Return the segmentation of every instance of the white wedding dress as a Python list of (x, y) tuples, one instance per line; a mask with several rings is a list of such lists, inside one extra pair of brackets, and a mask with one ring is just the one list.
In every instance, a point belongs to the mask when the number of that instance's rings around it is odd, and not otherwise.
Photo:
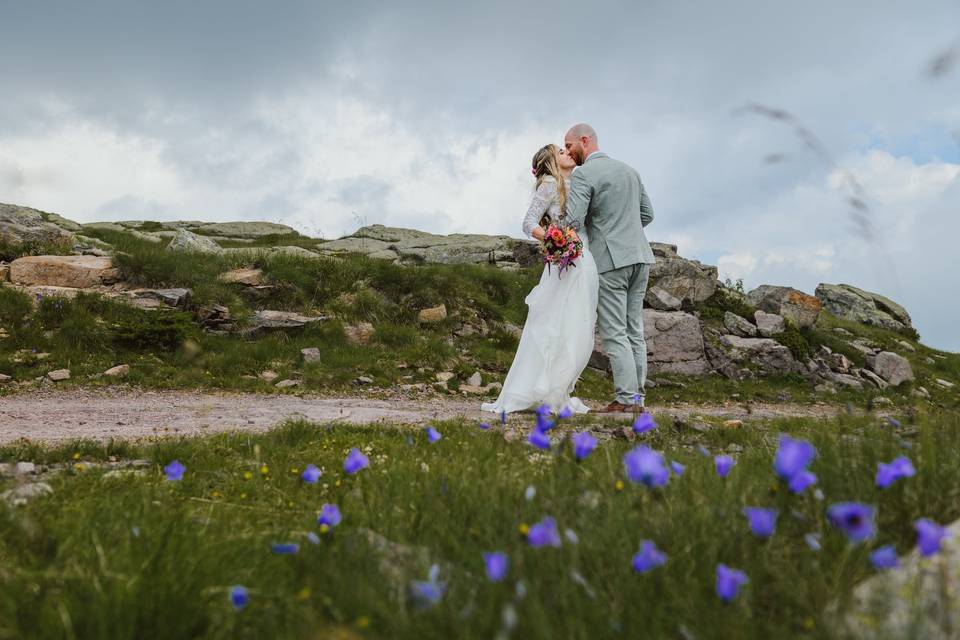
[[(561, 276), (555, 266), (548, 271), (545, 266), (539, 283), (526, 298), (529, 311), (515, 357), (496, 402), (483, 404), (481, 410), (498, 413), (522, 411), (546, 404), (556, 413), (566, 408), (576, 413), (586, 413), (590, 408), (571, 394), (593, 351), (599, 284), (597, 268), (589, 249), (586, 234), (581, 233), (584, 253)], [(529, 238), (544, 213), (548, 213), (553, 221), (562, 224), (556, 182), (548, 176), (541, 185), (534, 196), (523, 223), (524, 232)]]

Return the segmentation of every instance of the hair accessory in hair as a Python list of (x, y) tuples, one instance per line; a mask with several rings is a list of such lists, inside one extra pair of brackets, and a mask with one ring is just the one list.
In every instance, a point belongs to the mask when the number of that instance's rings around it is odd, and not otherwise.
[(536, 176), (537, 175), (537, 171), (535, 168), (531, 170), (532, 174), (532, 175)]

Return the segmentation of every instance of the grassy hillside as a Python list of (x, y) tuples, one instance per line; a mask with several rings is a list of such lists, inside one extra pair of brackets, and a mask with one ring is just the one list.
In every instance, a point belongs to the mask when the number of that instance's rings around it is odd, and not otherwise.
[[(224, 389), (276, 391), (273, 384), (257, 377), (266, 370), (301, 381), (299, 390), (341, 392), (356, 388), (360, 375), (373, 380), (372, 387), (394, 389), (402, 385), (434, 385), (438, 371), (456, 373), (448, 386), (453, 392), (477, 371), (485, 383), (504, 379), (517, 344), (516, 328), (523, 325), (526, 309), (523, 299), (539, 278), (539, 267), (512, 272), (474, 265), (404, 267), (359, 256), (317, 259), (267, 252), (268, 246), (306, 243), (306, 238), (268, 237), (246, 252), (217, 255), (175, 253), (129, 232), (93, 229), (87, 233), (111, 244), (123, 279), (136, 286), (159, 288), (184, 287), (193, 290), (189, 308), (182, 310), (144, 311), (94, 295), (82, 295), (73, 300), (48, 298), (36, 302), (11, 288), (0, 288), (0, 324), (7, 336), (0, 339), (0, 372), (25, 382), (55, 369), (69, 368), (73, 378), (65, 384), (108, 384), (116, 381), (96, 377), (107, 368), (124, 362), (132, 368), (126, 383), (147, 387)], [(800, 331), (793, 328), (779, 338), (801, 360), (824, 344), (862, 365), (864, 356), (833, 330), (841, 327), (884, 348), (904, 352), (897, 342), (907, 339), (917, 350), (908, 354), (919, 379), (940, 406), (957, 406), (957, 394), (933, 384), (934, 377), (960, 381), (960, 357), (935, 351), (895, 333), (838, 320), (825, 312), (816, 328)], [(843, 390), (837, 396), (816, 396), (810, 383), (797, 375), (736, 382), (713, 376), (697, 379), (659, 375), (650, 394), (651, 403), (690, 399), (707, 401), (752, 399), (866, 403), (876, 392)], [(257, 309), (289, 310), (332, 318), (297, 332), (269, 334), (253, 338), (203, 332), (193, 311), (214, 304), (226, 306), (241, 327)], [(741, 299), (722, 289), (696, 311), (707, 326), (719, 326), (724, 309), (750, 315)], [(261, 268), (267, 287), (256, 289), (220, 281), (217, 275), (240, 266)], [(579, 388), (584, 397), (600, 399), (608, 397), (612, 387), (607, 377), (588, 369)], [(361, 321), (375, 327), (369, 344), (351, 344), (345, 330)], [(437, 323), (417, 324), (418, 309), (445, 304), (449, 318)], [(882, 394), (900, 405), (913, 403), (911, 384)], [(483, 322), (490, 334), (456, 335), (463, 325), (477, 325)], [(301, 348), (319, 348), (320, 363), (302, 363)]]

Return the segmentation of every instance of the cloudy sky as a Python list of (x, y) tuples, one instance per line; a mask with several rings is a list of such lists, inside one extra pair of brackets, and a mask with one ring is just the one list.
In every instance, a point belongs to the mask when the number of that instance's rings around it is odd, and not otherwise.
[[(954, 0), (807, 2), (661, 0), (574, 2), (276, 2), (169, 0), (164, 2), (0, 0), (0, 200), (53, 211), (79, 221), (130, 219), (273, 220), (313, 235), (333, 238), (373, 222), (435, 231), (519, 234), (529, 195), (531, 153), (581, 119), (596, 126), (603, 149), (639, 169), (657, 212), (650, 239), (678, 244), (681, 254), (719, 265), (722, 277), (742, 278), (748, 288), (764, 283), (791, 284), (812, 293), (818, 282), (847, 282), (886, 294), (908, 306), (926, 343), (960, 352), (960, 287), (956, 244), (960, 235), (960, 66), (948, 53), (960, 47), (960, 4)], [(778, 119), (745, 105), (761, 105), (790, 114)]]

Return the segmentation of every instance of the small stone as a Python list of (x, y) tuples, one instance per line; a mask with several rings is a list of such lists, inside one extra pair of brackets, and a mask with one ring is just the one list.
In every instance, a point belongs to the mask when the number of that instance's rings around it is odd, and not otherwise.
[(757, 327), (745, 319), (727, 310), (724, 314), (723, 322), (725, 327), (731, 334), (746, 338), (756, 337), (757, 333)]
[(447, 371), (443, 372), (437, 372), (436, 377), (437, 381), (442, 382), (440, 383), (445, 383), (454, 378), (455, 374), (452, 372)]
[(893, 401), (886, 397), (882, 396), (877, 397), (873, 398), (872, 403), (876, 406), (885, 406), (892, 405)]
[(755, 313), (755, 319), (759, 335), (763, 337), (770, 337), (781, 334), (786, 330), (785, 321), (782, 316), (765, 312), (758, 309)]
[(349, 325), (344, 328), (348, 342), (355, 345), (367, 345), (374, 332), (374, 328), (372, 324), (367, 322), (362, 322), (355, 325)]
[(956, 386), (951, 382), (943, 379), (935, 379), (936, 384), (944, 388), (950, 389)]
[(0, 494), (0, 499), (4, 500), (12, 506), (23, 506), (30, 500), (39, 497), (52, 494), (53, 490), (49, 484), (42, 482), (37, 482), (33, 483), (23, 484)]
[(911, 352), (915, 352), (916, 348), (912, 345), (904, 340), (900, 340), (897, 344), (906, 351)]
[(27, 461), (16, 462), (15, 471), (15, 475), (27, 475), (36, 473), (36, 467), (35, 463)]
[(923, 386), (919, 386), (913, 391), (913, 395), (924, 398), (929, 399), (930, 395), (929, 391)]
[(925, 357), (923, 360), (925, 364), (931, 365), (935, 365), (937, 361), (930, 357)]
[(373, 383), (374, 381), (373, 379), (367, 376), (359, 376), (356, 380), (357, 383), (360, 384), (368, 385)]
[(418, 322), (423, 323), (432, 323), (441, 321), (447, 318), (447, 310), (444, 304), (437, 305), (439, 306), (429, 308), (421, 309), (418, 314)]
[(285, 379), (278, 382), (274, 385), (277, 388), (288, 388), (297, 387), (301, 384), (300, 380), (289, 379)]
[(814, 391), (822, 394), (824, 393), (834, 395), (838, 393), (836, 386), (830, 382), (826, 382), (815, 386)]
[(12, 377), (8, 375), (4, 374), (0, 374), (0, 384), (8, 382), (12, 380)]
[(130, 366), (126, 364), (122, 364), (113, 367), (105, 371), (103, 375), (110, 377), (124, 377), (128, 375), (130, 371)]
[(303, 362), (308, 364), (317, 363), (321, 362), (321, 355), (319, 349), (320, 348), (313, 347), (309, 348), (305, 348), (300, 351)]
[(220, 274), (218, 277), (219, 280), (226, 283), (240, 284), (250, 286), (259, 286), (263, 284), (263, 275), (262, 270), (249, 268), (239, 268)]
[(832, 330), (839, 335), (846, 337), (852, 337), (855, 335), (848, 330), (841, 327), (837, 327)]
[(264, 381), (269, 383), (275, 381), (280, 375), (274, 371), (270, 370), (265, 370), (259, 374), (259, 378)]
[(856, 374), (870, 382), (879, 389), (883, 389), (888, 388), (889, 384), (872, 371), (865, 369), (857, 369)]
[(728, 428), (741, 428), (744, 424), (742, 420), (735, 419), (731, 419), (723, 422), (723, 427)]
[(51, 381), (55, 382), (70, 379), (70, 371), (67, 369), (59, 369), (47, 373), (47, 378)]
[(503, 387), (501, 383), (497, 382), (492, 382), (485, 386), (484, 388), (486, 392), (500, 391)]
[(480, 372), (476, 372), (470, 376), (467, 381), (467, 384), (476, 387), (480, 387), (482, 384), (482, 378)]
[(731, 444), (727, 446), (726, 451), (730, 453), (742, 453), (744, 448), (740, 445), (735, 443), (731, 443)]
[(667, 291), (657, 286), (652, 286), (647, 291), (645, 295), (644, 301), (648, 307), (662, 311), (673, 311), (681, 309), (682, 305), (682, 300), (676, 297)]
[(464, 394), (469, 394), (480, 395), (486, 393), (486, 388), (477, 385), (463, 384), (459, 386), (459, 391)]

